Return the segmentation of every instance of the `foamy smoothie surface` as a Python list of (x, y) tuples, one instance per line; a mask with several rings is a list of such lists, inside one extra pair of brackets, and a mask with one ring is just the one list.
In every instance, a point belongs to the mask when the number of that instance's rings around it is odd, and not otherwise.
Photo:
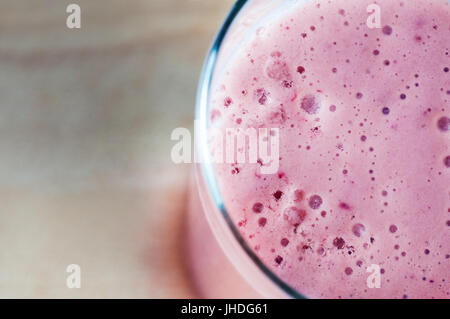
[[(210, 103), (212, 128), (279, 128), (279, 170), (274, 174), (261, 174), (260, 167), (264, 162), (214, 164), (225, 207), (250, 247), (274, 273), (304, 296), (314, 298), (450, 298), (450, 6), (446, 0), (379, 0), (375, 2), (381, 9), (381, 28), (369, 28), (366, 23), (368, 15), (366, 8), (375, 1), (332, 1), (287, 1), (286, 8), (273, 14), (250, 32), (245, 41), (237, 45), (223, 72), (217, 73)], [(380, 288), (368, 285), (367, 280), (379, 266)], [(219, 146), (211, 138), (210, 151), (215, 152)]]

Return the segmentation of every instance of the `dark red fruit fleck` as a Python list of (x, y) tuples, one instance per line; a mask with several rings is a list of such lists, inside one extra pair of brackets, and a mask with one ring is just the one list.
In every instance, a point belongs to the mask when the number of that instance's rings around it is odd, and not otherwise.
[(257, 213), (261, 213), (264, 207), (262, 203), (257, 202), (257, 203), (254, 204), (252, 208), (253, 212), (259, 214)]
[(283, 260), (284, 259), (280, 256), (278, 256), (275, 258), (275, 262), (278, 264), (282, 264), (281, 263)]
[(278, 190), (273, 194), (274, 197), (277, 201), (282, 197), (283, 193), (282, 191)]
[(352, 228), (352, 231), (355, 236), (360, 237), (364, 234), (365, 230), (365, 226), (363, 224), (357, 223), (359, 224), (355, 224)]
[(301, 74), (303, 74), (305, 72), (305, 68), (302, 66), (298, 66), (297, 68), (297, 72)]
[(280, 242), (283, 247), (285, 247), (289, 244), (289, 240), (286, 238), (281, 239), (281, 242)]
[(258, 223), (260, 227), (264, 227), (266, 225), (267, 221), (267, 219), (263, 217), (261, 217), (258, 221)]

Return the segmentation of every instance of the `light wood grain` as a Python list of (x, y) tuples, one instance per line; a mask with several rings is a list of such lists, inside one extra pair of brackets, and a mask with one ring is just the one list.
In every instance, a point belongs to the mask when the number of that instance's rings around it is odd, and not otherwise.
[[(20, 1), (0, 1), (0, 271), (0, 297), (184, 297), (195, 296), (184, 267), (182, 226), (189, 166), (175, 166), (170, 160), (170, 133), (175, 127), (192, 125), (196, 84), (203, 59), (211, 40), (233, 1), (135, 0), (71, 1), (80, 5), (82, 10), (82, 29), (70, 30), (65, 27), (67, 1), (48, 0)], [(82, 289), (66, 289), (66, 266), (73, 263), (80, 264), (82, 271)]]

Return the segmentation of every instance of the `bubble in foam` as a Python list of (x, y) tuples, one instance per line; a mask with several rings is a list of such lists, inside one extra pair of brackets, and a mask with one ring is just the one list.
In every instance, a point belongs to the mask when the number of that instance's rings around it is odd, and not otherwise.
[(446, 167), (450, 167), (450, 154), (448, 157), (447, 155), (444, 159), (444, 164)]
[(262, 203), (257, 202), (257, 203), (254, 204), (252, 208), (253, 212), (258, 214), (261, 213), (264, 207)]
[(354, 225), (353, 224), (352, 230), (353, 234), (358, 237), (360, 237), (364, 234), (365, 230), (365, 226), (363, 224), (359, 223)]
[(315, 210), (319, 208), (321, 208), (320, 207), (322, 203), (323, 202), (321, 197), (318, 195), (315, 195), (311, 196), (308, 203), (311, 208)]
[(383, 27), (382, 30), (383, 34), (387, 35), (391, 35), (392, 33), (392, 27), (388, 25), (387, 25)]
[(443, 116), (444, 117), (439, 118), (437, 122), (437, 125), (438, 129), (444, 132), (447, 132), (450, 128), (450, 118)]
[(393, 233), (397, 232), (398, 228), (396, 225), (392, 225), (389, 227), (389, 231), (392, 233)]
[(317, 254), (320, 256), (324, 256), (325, 252), (325, 249), (323, 247), (319, 247), (317, 250)]

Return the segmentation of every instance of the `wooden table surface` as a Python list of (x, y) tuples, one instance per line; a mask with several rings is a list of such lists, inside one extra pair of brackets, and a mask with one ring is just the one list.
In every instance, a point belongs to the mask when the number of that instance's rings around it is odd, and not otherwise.
[[(100, 1), (78, 0), (70, 1), (48, 0), (0, 0), (0, 297), (74, 297), (152, 297), (194, 297), (185, 267), (182, 249), (186, 188), (190, 167), (173, 165), (170, 159), (170, 134), (175, 127), (192, 127), (196, 85), (203, 59), (213, 36), (231, 5), (232, 0), (104, 0)], [(77, 2), (81, 8), (81, 30), (66, 28), (66, 5)], [(66, 285), (68, 264), (79, 264), (81, 268), (81, 289), (68, 289)]]

